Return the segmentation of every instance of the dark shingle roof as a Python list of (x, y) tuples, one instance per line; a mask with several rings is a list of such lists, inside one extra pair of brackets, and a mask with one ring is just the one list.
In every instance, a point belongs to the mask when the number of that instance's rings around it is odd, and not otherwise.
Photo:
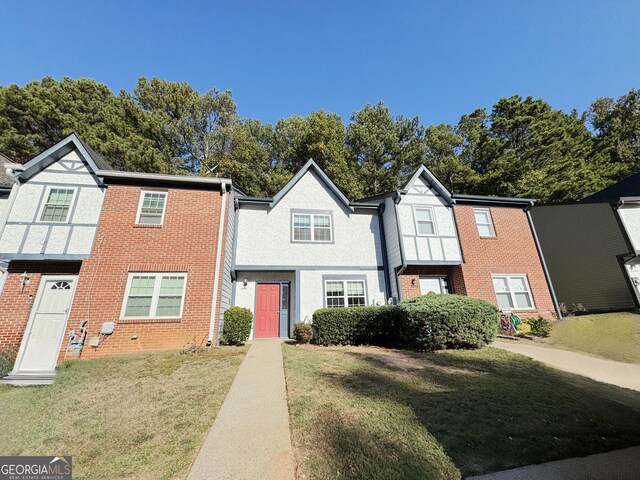
[(640, 197), (640, 174), (635, 174), (620, 181), (610, 186), (583, 199), (584, 202), (612, 201), (616, 201), (623, 197)]
[(106, 161), (104, 157), (95, 151), (80, 138), (76, 137), (81, 144), (82, 144), (94, 161), (99, 170), (113, 170), (113, 167)]
[(14, 163), (6, 156), (0, 153), (0, 188), (10, 188), (14, 182), (13, 176), (7, 175), (6, 170), (4, 165), (10, 163)]

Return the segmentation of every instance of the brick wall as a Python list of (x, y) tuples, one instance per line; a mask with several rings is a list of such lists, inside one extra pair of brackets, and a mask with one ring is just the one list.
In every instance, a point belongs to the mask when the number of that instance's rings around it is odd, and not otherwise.
[[(461, 266), (408, 266), (400, 276), (400, 280), (402, 293), (402, 298), (409, 298), (421, 295), (419, 280), (420, 276), (448, 276), (450, 293), (461, 295), (465, 295), (466, 291)], [(415, 280), (415, 284), (411, 283)]]
[(462, 272), (467, 295), (497, 304), (491, 274), (526, 274), (529, 282), (536, 311), (514, 311), (523, 317), (538, 314), (550, 318), (556, 315), (552, 299), (526, 214), (521, 208), (505, 207), (494, 207), (490, 209), (496, 233), (495, 237), (481, 238), (478, 233), (472, 206), (458, 205), (454, 208), (464, 259)]
[[(163, 226), (140, 226), (135, 223), (141, 188), (136, 186), (110, 185), (107, 190), (99, 223), (90, 258), (83, 263), (67, 329), (78, 329), (82, 320), (88, 320), (88, 332), (82, 357), (87, 358), (112, 354), (180, 348), (192, 342), (204, 345), (207, 339), (211, 315), (215, 268), (222, 269), (223, 259), (216, 261), (217, 238), (222, 195), (221, 191), (169, 188)], [(187, 272), (187, 277), (182, 318), (155, 320), (120, 320), (129, 272)], [(103, 338), (98, 348), (88, 346), (89, 337), (99, 336), (101, 326), (104, 321), (116, 322), (114, 333)]]
[[(43, 275), (77, 275), (80, 269), (80, 263), (61, 264), (40, 262), (32, 262), (24, 263), (12, 262), (9, 267), (8, 274), (0, 299), (0, 349), (7, 348), (19, 348), (40, 284), (41, 279)], [(29, 283), (23, 287), (21, 283), (21, 276), (25, 271), (29, 275)]]

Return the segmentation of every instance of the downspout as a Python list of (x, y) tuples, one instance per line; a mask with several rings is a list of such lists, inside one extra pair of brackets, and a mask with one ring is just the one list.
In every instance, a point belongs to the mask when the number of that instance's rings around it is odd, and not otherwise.
[(222, 199), (219, 219), (219, 223), (217, 244), (215, 270), (213, 295), (212, 298), (212, 305), (210, 322), (207, 346), (211, 346), (214, 339), (214, 332), (217, 314), (218, 288), (219, 290), (220, 273), (221, 269), (225, 267), (221, 261), (222, 246), (224, 238), (224, 224), (227, 213), (226, 208), (227, 194), (226, 189), (227, 185), (223, 181), (221, 185), (222, 191)]
[(401, 195), (398, 190), (394, 199), (394, 207), (396, 219), (396, 224), (398, 232), (398, 240), (400, 249), (401, 265), (400, 270), (396, 272), (395, 279), (397, 287), (398, 295), (398, 303), (402, 297), (402, 291), (400, 279), (400, 275), (406, 270), (407, 266), (405, 256), (402, 236), (402, 232), (399, 218), (400, 219), (398, 211), (398, 204), (401, 200)]
[(537, 251), (539, 255), (545, 276), (552, 298), (553, 304), (559, 319), (562, 319), (563, 317), (555, 292), (553, 285), (547, 266), (539, 241), (537, 234), (530, 212), (530, 209), (534, 206), (532, 201), (531, 204), (524, 209), (533, 235)]
[(6, 207), (0, 220), (0, 237), (1, 239), (7, 222), (16, 199), (21, 182), (17, 181), (18, 182), (14, 183), (11, 189)]

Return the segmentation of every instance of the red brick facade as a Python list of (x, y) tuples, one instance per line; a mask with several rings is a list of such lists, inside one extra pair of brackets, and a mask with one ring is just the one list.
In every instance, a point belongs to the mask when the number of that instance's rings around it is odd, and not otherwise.
[[(0, 299), (0, 350), (6, 348), (19, 348), (25, 329), (27, 325), (38, 290), (43, 275), (77, 275), (80, 269), (80, 263), (68, 263), (12, 262), (8, 270), (8, 275)], [(26, 272), (29, 279), (27, 284), (23, 286), (21, 275)]]
[(555, 318), (556, 314), (551, 295), (527, 216), (521, 207), (491, 207), (491, 211), (496, 237), (480, 237), (474, 217), (473, 206), (467, 205), (455, 205), (454, 210), (463, 257), (463, 265), (451, 267), (437, 267), (409, 266), (400, 277), (403, 298), (420, 295), (419, 277), (430, 275), (446, 275), (449, 279), (452, 293), (461, 294), (485, 300), (497, 305), (492, 279), (492, 274), (526, 274), (530, 287), (535, 310), (513, 310), (522, 317), (540, 315), (549, 318)]
[[(180, 348), (192, 342), (203, 346), (207, 340), (211, 317), (215, 270), (223, 267), (223, 259), (216, 261), (217, 238), (221, 211), (221, 192), (217, 190), (168, 188), (164, 220), (162, 226), (136, 225), (136, 217), (142, 188), (134, 186), (110, 185), (107, 190), (91, 255), (83, 262), (73, 304), (66, 329), (78, 330), (82, 321), (87, 320), (88, 334), (81, 357), (86, 358), (114, 354)], [(187, 272), (182, 318), (156, 320), (121, 320), (121, 314), (129, 272)], [(106, 321), (116, 322), (114, 334), (103, 336), (98, 347), (89, 346), (89, 337), (99, 337), (101, 325)]]

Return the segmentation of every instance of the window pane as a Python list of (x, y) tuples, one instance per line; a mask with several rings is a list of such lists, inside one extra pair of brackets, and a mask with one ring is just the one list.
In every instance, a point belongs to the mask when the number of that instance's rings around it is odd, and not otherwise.
[(325, 215), (315, 215), (314, 218), (314, 226), (317, 227), (324, 227), (329, 228), (330, 226), (330, 217)]
[(488, 224), (490, 223), (489, 219), (489, 215), (487, 211), (478, 210), (474, 210), (474, 214), (477, 224)]
[(146, 297), (128, 297), (127, 304), (125, 312), (125, 317), (146, 317), (150, 316), (151, 296)]
[(158, 317), (178, 317), (180, 314), (180, 309), (182, 301), (182, 296), (169, 296), (165, 297), (161, 296), (158, 300), (158, 303), (156, 315)]
[(493, 277), (493, 281), (494, 289), (496, 293), (503, 292), (507, 292), (509, 291), (508, 284), (506, 278), (507, 277)]
[(139, 224), (147, 224), (158, 225), (162, 224), (162, 218), (166, 201), (166, 192), (146, 192), (145, 191), (138, 221)]
[(311, 219), (310, 215), (296, 214), (294, 214), (294, 226), (297, 227), (311, 227)]
[(430, 209), (415, 209), (415, 213), (417, 221), (424, 221), (431, 222), (432, 220), (432, 214)]
[(294, 240), (307, 241), (311, 241), (311, 228), (308, 228), (294, 227)]
[(168, 295), (181, 296), (183, 292), (184, 288), (184, 281), (186, 279), (182, 276), (166, 276), (162, 278), (160, 290), (160, 296)]
[(62, 222), (66, 221), (73, 196), (74, 189), (62, 189), (52, 188), (49, 192), (41, 217), (41, 221), (56, 222)]
[(486, 224), (478, 224), (477, 227), (478, 227), (478, 231), (480, 236), (493, 236), (493, 232), (491, 226)]
[(351, 282), (347, 282), (347, 294), (351, 296), (352, 295), (364, 295), (364, 283), (360, 281), (349, 281)]
[(523, 292), (525, 293), (515, 293), (515, 298), (517, 306), (517, 308), (532, 308), (533, 306), (530, 297), (529, 293)]
[(331, 281), (326, 283), (326, 293), (328, 297), (331, 296), (343, 296), (344, 294), (344, 286), (343, 282), (333, 282)]
[(510, 277), (511, 288), (512, 288), (514, 292), (523, 292), (528, 290), (526, 286), (526, 283), (523, 277)]
[(331, 241), (331, 230), (328, 228), (315, 228), (314, 231), (314, 240), (316, 241), (320, 241), (327, 242)]
[(130, 296), (151, 296), (153, 292), (155, 281), (155, 276), (136, 276), (132, 278), (131, 285), (129, 293)]
[(45, 205), (42, 216), (41, 221), (56, 222), (62, 222), (66, 221), (69, 209), (69, 206)]
[(343, 307), (345, 306), (344, 301), (344, 297), (330, 297), (328, 298), (327, 299), (327, 307), (330, 308), (336, 308)]
[(418, 233), (421, 235), (433, 235), (435, 232), (434, 227), (432, 222), (425, 222), (419, 221), (418, 224)]
[(502, 309), (511, 309), (514, 307), (513, 306), (510, 293), (497, 293), (496, 295), (498, 303), (499, 308)]
[(361, 306), (365, 306), (365, 297), (361, 296), (363, 297), (348, 297), (348, 306), (351, 307)]

